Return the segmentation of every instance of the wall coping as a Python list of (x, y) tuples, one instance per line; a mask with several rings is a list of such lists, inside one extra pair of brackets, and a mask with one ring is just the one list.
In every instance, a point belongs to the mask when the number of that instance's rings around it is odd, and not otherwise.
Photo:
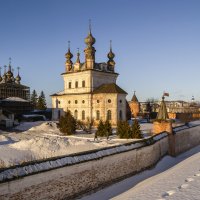
[(175, 134), (180, 131), (187, 129), (193, 128), (199, 126), (200, 126), (200, 124), (193, 125), (191, 124), (192, 125), (188, 124), (187, 125), (183, 125), (175, 127), (173, 129), (174, 134)]

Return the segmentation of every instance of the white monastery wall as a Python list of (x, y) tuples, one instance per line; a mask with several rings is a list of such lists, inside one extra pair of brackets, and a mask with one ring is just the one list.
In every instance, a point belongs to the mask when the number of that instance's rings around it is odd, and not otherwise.
[(47, 199), (51, 199), (55, 200), (60, 199), (68, 199), (76, 197), (76, 196), (96, 188), (100, 187), (118, 180), (121, 178), (134, 174), (144, 169), (152, 166), (163, 156), (167, 154), (168, 148), (168, 138), (165, 133), (164, 139), (162, 138), (151, 145), (112, 155), (93, 160), (64, 167), (33, 175), (23, 177), (19, 179), (13, 180), (9, 182), (5, 182), (0, 184), (0, 200), (9, 199), (15, 200), (18, 199), (22, 200), (25, 199)]
[[(159, 134), (146, 140), (141, 143), (134, 143), (127, 146), (122, 145), (115, 147), (89, 152), (80, 156), (78, 155), (53, 161), (45, 161), (45, 163), (41, 163), (35, 164), (35, 170), (37, 169), (36, 174), (27, 176), (28, 168), (22, 166), (22, 169), (19, 167), (15, 169), (10, 169), (4, 174), (10, 181), (0, 183), (0, 200), (9, 199), (13, 200), (22, 199), (51, 199), (55, 200), (60, 199), (68, 199), (77, 197), (79, 195), (91, 190), (101, 187), (125, 177), (129, 176), (154, 165), (159, 159), (167, 154), (170, 148), (175, 148), (176, 155), (193, 147), (200, 144), (200, 126), (176, 128), (175, 134), (171, 135), (174, 138), (175, 146), (170, 146), (169, 139), (166, 133)], [(12, 180), (12, 176), (17, 176), (12, 173), (19, 171), (19, 176), (20, 178)], [(61, 167), (63, 163), (72, 163)], [(44, 171), (45, 167), (47, 167), (45, 172), (39, 172), (40, 169)], [(2, 179), (2, 172), (0, 172), (0, 179)], [(31, 169), (34, 170), (33, 163)], [(54, 168), (53, 166), (61, 168)], [(155, 142), (152, 144), (152, 140)]]
[(175, 146), (174, 144), (175, 151), (175, 155), (177, 155), (190, 149), (198, 145), (200, 145), (200, 126), (194, 126), (196, 127), (188, 128), (183, 130), (177, 131), (175, 135), (174, 134)]

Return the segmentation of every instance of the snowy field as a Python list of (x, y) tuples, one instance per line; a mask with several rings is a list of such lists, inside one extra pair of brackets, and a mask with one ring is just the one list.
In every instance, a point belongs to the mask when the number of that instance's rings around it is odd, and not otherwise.
[(184, 153), (176, 157), (165, 156), (153, 169), (147, 170), (129, 178), (108, 187), (93, 194), (84, 197), (80, 200), (105, 200), (109, 199), (118, 200), (124, 199), (122, 200), (200, 200), (200, 145), (191, 150)]
[[(68, 155), (74, 153), (106, 147), (121, 144), (135, 140), (118, 139), (115, 135), (111, 136), (109, 140), (105, 138), (99, 138), (98, 142), (94, 141), (94, 134), (84, 134), (79, 130), (76, 135), (72, 136), (62, 136), (62, 135), (54, 122), (26, 122), (22, 123), (13, 130), (13, 132), (8, 132), (0, 131), (0, 168), (14, 165), (30, 161), (52, 157), (64, 155)], [(145, 123), (141, 125), (141, 129), (145, 132), (151, 128), (152, 124)]]

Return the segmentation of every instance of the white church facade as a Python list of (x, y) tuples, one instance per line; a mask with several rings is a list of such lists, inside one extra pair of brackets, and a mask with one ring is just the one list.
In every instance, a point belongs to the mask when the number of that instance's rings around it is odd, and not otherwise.
[(55, 94), (51, 95), (52, 99), (52, 110), (53, 108), (52, 116), (53, 120), (58, 120), (67, 110), (71, 111), (72, 115), (77, 119), (83, 121), (90, 120), (94, 120), (95, 125), (98, 124), (100, 119), (104, 121), (109, 120), (113, 126), (116, 126), (119, 120), (126, 120), (126, 97), (127, 93), (116, 84), (116, 81), (119, 74), (115, 72), (115, 64), (114, 60), (115, 55), (112, 51), (112, 46), (110, 46), (110, 50), (108, 54), (108, 59), (107, 63), (95, 63), (95, 54), (96, 50), (93, 46), (96, 40), (92, 35), (91, 28), (88, 35), (85, 39), (86, 47), (84, 51), (85, 55), (85, 62), (81, 63), (80, 60), (80, 54), (78, 51), (76, 62), (73, 64), (71, 60), (73, 56), (70, 50), (70, 46), (68, 47), (68, 51), (65, 55), (66, 59), (65, 67), (65, 72), (61, 74), (64, 80), (64, 90)]

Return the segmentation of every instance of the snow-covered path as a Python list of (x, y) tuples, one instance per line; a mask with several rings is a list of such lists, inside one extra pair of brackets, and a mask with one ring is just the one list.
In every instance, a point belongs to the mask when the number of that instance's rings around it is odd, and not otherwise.
[(93, 194), (83, 197), (82, 200), (98, 200), (102, 199), (125, 200), (162, 200), (166, 199), (181, 200), (200, 200), (200, 146), (182, 154), (175, 158), (168, 156), (164, 157), (156, 166), (154, 169), (148, 170), (124, 180), (120, 182), (106, 188)]

